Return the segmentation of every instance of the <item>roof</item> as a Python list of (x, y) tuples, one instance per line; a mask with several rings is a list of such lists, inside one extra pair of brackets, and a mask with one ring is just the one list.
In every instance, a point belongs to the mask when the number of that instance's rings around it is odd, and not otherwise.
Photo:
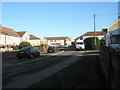
[(27, 31), (24, 31), (20, 32), (16, 32), (21, 36), (23, 36), (26, 32)]
[(0, 31), (3, 33), (7, 35), (13, 36), (20, 37), (20, 36), (17, 32), (12, 29), (0, 26)]
[(67, 38), (68, 37), (45, 37), (45, 39), (50, 40), (63, 40)]
[(30, 36), (30, 40), (41, 39), (33, 35), (28, 35)]
[[(84, 36), (94, 36), (94, 32), (88, 32), (83, 35)], [(96, 35), (104, 35), (104, 32), (100, 31), (98, 32), (97, 30)]]

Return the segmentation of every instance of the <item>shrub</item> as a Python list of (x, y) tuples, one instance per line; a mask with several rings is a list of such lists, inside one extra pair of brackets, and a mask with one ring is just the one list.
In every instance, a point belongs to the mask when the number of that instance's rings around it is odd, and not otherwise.
[(85, 45), (85, 49), (88, 50), (95, 50), (100, 48), (100, 41), (98, 37), (96, 37), (96, 46), (95, 43), (95, 37), (88, 37), (90, 38), (86, 38), (84, 41)]
[(19, 48), (26, 47), (27, 46), (31, 46), (31, 44), (29, 42), (25, 41), (24, 41), (19, 44)]
[(42, 52), (46, 51), (47, 44), (41, 44), (40, 47), (39, 47), (41, 52)]

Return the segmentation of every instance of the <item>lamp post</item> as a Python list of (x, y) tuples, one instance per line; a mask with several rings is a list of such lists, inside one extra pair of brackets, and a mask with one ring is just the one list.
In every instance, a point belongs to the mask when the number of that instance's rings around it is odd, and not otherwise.
[(95, 22), (96, 24), (95, 19), (95, 13), (94, 15), (94, 31), (95, 43), (96, 46), (96, 29)]

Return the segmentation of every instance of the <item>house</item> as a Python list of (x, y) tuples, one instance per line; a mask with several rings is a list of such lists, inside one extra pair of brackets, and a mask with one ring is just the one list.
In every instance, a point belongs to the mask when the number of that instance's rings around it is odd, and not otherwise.
[(118, 16), (118, 20), (117, 20), (109, 26), (107, 27), (108, 31), (112, 31), (112, 30), (120, 28), (120, 17), (119, 19), (120, 16)]
[(10, 47), (15, 46), (20, 44), (20, 36), (17, 32), (12, 29), (1, 26), (0, 27), (0, 46), (3, 47)]
[(66, 40), (66, 45), (71, 46), (73, 45), (75, 40), (69, 37), (68, 37), (64, 40)]
[(43, 38), (41, 39), (40, 40), (40, 44), (48, 44), (47, 41), (47, 39)]
[(28, 35), (30, 36), (29, 41), (32, 46), (40, 46), (40, 38), (37, 37), (33, 35)]
[(25, 41), (29, 42), (30, 37), (27, 31), (20, 31), (22, 32), (17, 32), (20, 36), (21, 37), (20, 42)]
[(80, 40), (85, 40), (85, 39), (90, 37), (94, 37), (95, 34), (97, 38), (98, 37), (100, 41), (104, 36), (104, 32), (100, 31), (96, 31), (98, 32), (93, 33), (95, 32), (87, 32), (78, 38), (82, 39)]
[(46, 37), (44, 38), (48, 40), (47, 41), (48, 45), (66, 45), (66, 38), (68, 37)]

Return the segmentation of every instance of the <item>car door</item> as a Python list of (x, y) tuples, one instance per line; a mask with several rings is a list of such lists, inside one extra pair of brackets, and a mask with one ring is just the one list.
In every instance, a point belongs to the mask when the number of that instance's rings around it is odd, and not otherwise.
[(38, 50), (35, 48), (33, 48), (34, 54), (34, 56), (38, 56), (39, 54)]

